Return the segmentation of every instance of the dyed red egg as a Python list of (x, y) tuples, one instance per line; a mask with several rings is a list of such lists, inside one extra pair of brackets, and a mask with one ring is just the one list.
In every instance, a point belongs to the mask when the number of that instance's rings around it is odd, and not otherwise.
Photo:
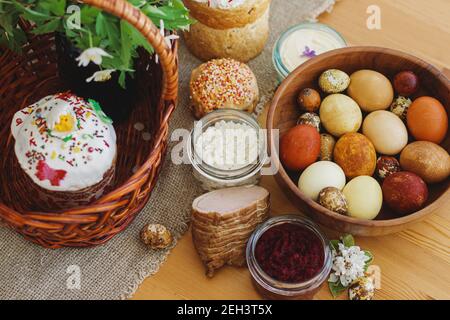
[(421, 141), (427, 141), (439, 144), (445, 139), (448, 129), (448, 115), (443, 105), (436, 99), (432, 97), (428, 97), (421, 97), (415, 100), (410, 107), (407, 114), (407, 122), (409, 130), (416, 140)]
[(417, 92), (419, 88), (419, 80), (418, 76), (414, 73), (410, 71), (404, 71), (397, 74), (394, 79), (394, 87), (397, 93), (402, 96), (410, 96)]
[(428, 198), (428, 188), (425, 182), (416, 174), (408, 172), (398, 172), (387, 177), (384, 181), (382, 188), (384, 201), (393, 210), (401, 215), (405, 215), (413, 213), (420, 210), (425, 204)]
[(283, 165), (290, 170), (299, 171), (306, 169), (310, 165), (317, 161), (320, 154), (321, 142), (320, 135), (314, 126), (307, 125), (299, 125), (289, 130), (281, 139), (280, 144), (280, 158)]

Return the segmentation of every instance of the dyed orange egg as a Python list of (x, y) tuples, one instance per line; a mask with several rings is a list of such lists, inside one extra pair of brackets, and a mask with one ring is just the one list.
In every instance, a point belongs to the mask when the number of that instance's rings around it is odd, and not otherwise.
[(281, 139), (280, 144), (280, 157), (281, 161), (286, 168), (290, 170), (298, 171), (306, 169), (310, 165), (317, 161), (320, 154), (321, 144), (320, 134), (318, 133), (317, 129), (309, 125), (299, 125), (289, 130)]
[(372, 176), (376, 168), (376, 152), (374, 147), (370, 140), (363, 135), (358, 133), (348, 133), (339, 139), (334, 150), (334, 160), (344, 171), (345, 175), (350, 179), (360, 176)]
[(416, 140), (423, 141), (427, 141), (439, 144), (445, 139), (448, 129), (448, 116), (444, 107), (437, 99), (430, 97), (420, 97), (413, 102), (408, 111), (407, 116), (407, 122), (409, 130)]

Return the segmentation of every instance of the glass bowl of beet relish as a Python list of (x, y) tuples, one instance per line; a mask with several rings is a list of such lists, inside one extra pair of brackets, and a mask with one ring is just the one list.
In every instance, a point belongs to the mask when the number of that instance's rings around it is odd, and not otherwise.
[(307, 219), (298, 216), (288, 215), (273, 218), (264, 223), (253, 233), (248, 242), (246, 256), (249, 269), (256, 287), (263, 297), (270, 299), (283, 300), (311, 300), (326, 281), (331, 270), (332, 262), (331, 252), (327, 239), (314, 223)]

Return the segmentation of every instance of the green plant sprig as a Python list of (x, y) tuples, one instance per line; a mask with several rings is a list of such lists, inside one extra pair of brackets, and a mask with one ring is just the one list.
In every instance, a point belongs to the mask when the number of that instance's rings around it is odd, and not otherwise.
[[(20, 17), (34, 25), (32, 33), (37, 35), (55, 32), (63, 33), (77, 49), (83, 51), (92, 47), (100, 47), (110, 54), (113, 58), (107, 57), (102, 58), (101, 69), (113, 69), (120, 72), (119, 83), (124, 88), (127, 73), (133, 76), (134, 60), (138, 55), (138, 48), (142, 47), (151, 54), (155, 51), (142, 34), (127, 22), (94, 7), (71, 0), (0, 0), (0, 46), (19, 52), (26, 41), (26, 34), (18, 27)], [(127, 0), (133, 5), (138, 8), (151, 19), (156, 26), (160, 26), (160, 20), (164, 22), (165, 29), (171, 31), (187, 29), (193, 22), (186, 7), (181, 0)], [(74, 13), (66, 11), (70, 5), (77, 5), (80, 9), (79, 13), (81, 22), (79, 28), (71, 28), (68, 21)]]
[[(346, 234), (338, 240), (331, 240), (329, 245), (332, 251), (339, 252), (339, 244), (342, 243), (347, 249), (356, 245), (354, 237), (350, 234)], [(349, 286), (345, 286), (339, 281), (335, 282), (328, 282), (330, 292), (335, 299), (339, 296), (349, 288)], [(366, 273), (374, 258), (371, 252), (363, 249), (364, 254), (366, 255), (368, 260), (365, 263), (364, 270)]]

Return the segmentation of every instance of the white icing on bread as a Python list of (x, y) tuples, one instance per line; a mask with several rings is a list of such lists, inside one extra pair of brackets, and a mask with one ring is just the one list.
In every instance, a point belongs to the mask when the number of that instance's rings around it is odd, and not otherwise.
[(240, 6), (246, 2), (248, 0), (193, 0), (197, 2), (208, 4), (209, 7), (215, 8), (226, 9), (235, 8)]
[(12, 134), (15, 139), (15, 153), (21, 167), (36, 184), (45, 189), (55, 191), (77, 191), (95, 185), (103, 179), (105, 174), (115, 162), (116, 152), (116, 136), (114, 128), (109, 120), (94, 101), (87, 101), (69, 93), (59, 93), (59, 94), (47, 96), (36, 103), (17, 112), (14, 116), (11, 127)]

